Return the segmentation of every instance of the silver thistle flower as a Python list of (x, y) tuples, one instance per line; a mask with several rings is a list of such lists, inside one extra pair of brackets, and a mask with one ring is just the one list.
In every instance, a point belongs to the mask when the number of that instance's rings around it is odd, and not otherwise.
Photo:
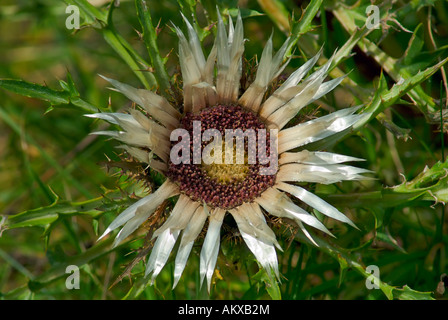
[[(230, 18), (228, 32), (218, 11), (217, 37), (209, 56), (205, 58), (198, 36), (190, 23), (184, 18), (188, 31), (188, 39), (179, 28), (175, 27), (179, 40), (179, 58), (183, 82), (183, 104), (179, 106), (172, 105), (164, 98), (151, 91), (140, 89), (106, 78), (115, 88), (142, 108), (143, 112), (133, 109), (128, 113), (100, 113), (87, 115), (119, 125), (124, 131), (104, 131), (95, 133), (110, 136), (124, 143), (123, 148), (134, 158), (166, 176), (166, 180), (158, 189), (127, 208), (110, 224), (100, 239), (122, 226), (115, 240), (115, 246), (136, 230), (166, 199), (179, 195), (178, 200), (165, 222), (153, 235), (155, 242), (146, 265), (146, 274), (155, 279), (162, 269), (179, 237), (180, 245), (175, 259), (174, 286), (178, 283), (186, 264), (194, 242), (208, 220), (207, 229), (200, 256), (201, 285), (206, 278), (209, 290), (220, 246), (220, 232), (226, 213), (232, 215), (245, 242), (260, 264), (270, 276), (279, 277), (276, 249), (281, 250), (274, 233), (266, 222), (264, 212), (276, 217), (293, 219), (312, 243), (317, 244), (306, 228), (311, 227), (330, 235), (330, 231), (314, 216), (293, 202), (294, 197), (325, 215), (355, 227), (354, 223), (341, 212), (312, 193), (293, 183), (304, 182), (329, 184), (345, 180), (357, 180), (365, 178), (362, 174), (369, 171), (343, 164), (361, 159), (327, 152), (293, 151), (310, 143), (324, 139), (350, 128), (364, 116), (355, 113), (358, 108), (347, 108), (319, 118), (288, 127), (288, 123), (303, 108), (332, 90), (342, 81), (343, 77), (325, 82), (332, 59), (306, 78), (318, 59), (321, 51), (288, 77), (270, 96), (263, 100), (268, 88), (289, 63), (283, 63), (290, 39), (273, 55), (272, 36), (268, 41), (263, 51), (253, 83), (240, 95), (240, 79), (242, 75), (242, 57), (244, 50), (243, 22), (239, 14), (235, 26)], [(238, 165), (220, 164), (211, 169), (201, 164), (176, 165), (169, 159), (172, 148), (171, 133), (178, 128), (188, 129), (194, 119), (201, 120), (206, 128), (219, 127), (223, 122), (244, 129), (261, 128), (278, 130), (277, 142), (278, 166), (274, 174), (263, 177), (248, 164)]]

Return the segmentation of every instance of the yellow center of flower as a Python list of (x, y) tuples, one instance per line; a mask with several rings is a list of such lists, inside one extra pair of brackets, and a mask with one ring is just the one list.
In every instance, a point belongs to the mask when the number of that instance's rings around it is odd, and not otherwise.
[[(270, 163), (260, 162), (265, 158), (260, 158), (258, 152), (258, 136), (255, 136), (255, 145), (250, 143), (250, 138), (239, 139), (243, 145), (239, 145), (237, 136), (233, 139), (234, 143), (227, 141), (226, 130), (240, 130), (245, 133), (251, 130), (257, 134), (261, 130), (266, 129), (264, 122), (259, 119), (257, 115), (239, 106), (216, 105), (202, 110), (198, 113), (187, 113), (181, 120), (181, 128), (187, 131), (191, 138), (189, 143), (190, 161), (195, 155), (195, 145), (199, 145), (201, 160), (198, 164), (192, 162), (175, 164), (170, 161), (168, 175), (171, 180), (177, 183), (182, 193), (188, 195), (192, 200), (205, 203), (211, 208), (232, 209), (246, 202), (251, 202), (268, 188), (274, 185), (277, 171), (277, 166), (274, 172), (270, 174), (262, 174), (262, 169), (269, 167)], [(195, 121), (199, 121), (201, 133), (205, 133), (209, 129), (217, 130), (220, 134), (222, 143), (217, 143), (216, 150), (213, 143), (196, 137), (193, 133), (195, 128)], [(267, 154), (271, 154), (269, 137), (266, 136), (266, 148)], [(221, 155), (216, 154), (216, 159), (222, 158), (221, 164), (215, 160), (215, 152), (222, 151)], [(175, 141), (171, 146), (176, 146), (180, 141)]]
[[(234, 144), (234, 148), (232, 156), (232, 161), (229, 165), (225, 163), (225, 152), (222, 153), (222, 163), (220, 164), (215, 163), (209, 164), (202, 163), (202, 167), (210, 178), (216, 181), (221, 184), (229, 184), (243, 181), (246, 177), (249, 172), (249, 168), (247, 155), (245, 155), (244, 160), (244, 164), (237, 164), (237, 157), (236, 144)], [(223, 150), (225, 150), (225, 144), (223, 141)]]

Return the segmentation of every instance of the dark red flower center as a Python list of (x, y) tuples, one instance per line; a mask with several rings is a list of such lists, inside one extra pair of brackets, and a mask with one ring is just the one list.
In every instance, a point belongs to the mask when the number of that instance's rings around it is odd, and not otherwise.
[[(204, 109), (198, 113), (187, 113), (181, 121), (181, 129), (184, 129), (185, 134), (176, 141), (172, 141), (172, 151), (175, 145), (184, 140), (185, 136), (189, 136), (187, 148), (188, 155), (184, 159), (190, 160), (176, 164), (170, 157), (168, 176), (171, 180), (177, 183), (181, 191), (195, 201), (205, 202), (211, 208), (220, 207), (228, 210), (247, 202), (251, 202), (264, 191), (275, 183), (277, 167), (273, 170), (267, 160), (271, 155), (271, 148), (270, 133), (263, 121), (255, 114), (246, 110), (239, 106), (227, 106), (219, 105)], [(256, 140), (250, 140), (254, 136), (248, 134), (242, 138), (244, 146), (244, 162), (237, 161), (237, 138), (226, 139), (231, 132), (256, 133)], [(196, 160), (198, 156), (202, 156), (205, 148), (214, 142), (216, 148), (210, 154), (217, 157), (214, 159), (222, 159), (222, 164), (217, 161), (208, 164), (202, 157), (200, 163)], [(222, 136), (222, 141), (215, 141), (215, 136), (203, 139), (212, 128), (214, 133)], [(270, 174), (261, 173), (263, 168), (271, 168)], [(233, 163), (228, 163), (230, 158)]]

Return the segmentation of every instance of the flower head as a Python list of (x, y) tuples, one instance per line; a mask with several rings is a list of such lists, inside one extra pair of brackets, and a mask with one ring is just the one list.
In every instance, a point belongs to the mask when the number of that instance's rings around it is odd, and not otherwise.
[(158, 189), (127, 208), (110, 225), (101, 237), (121, 227), (114, 244), (120, 243), (149, 218), (166, 199), (177, 196), (177, 201), (165, 222), (153, 234), (154, 244), (146, 266), (146, 274), (155, 279), (165, 265), (179, 237), (180, 242), (175, 261), (174, 277), (176, 285), (184, 269), (194, 242), (202, 230), (206, 229), (200, 256), (201, 283), (206, 277), (209, 289), (220, 246), (220, 234), (225, 215), (231, 214), (246, 244), (269, 276), (280, 278), (276, 250), (281, 248), (272, 229), (267, 225), (265, 214), (293, 220), (312, 243), (316, 242), (306, 228), (311, 227), (330, 235), (330, 231), (314, 216), (295, 203), (297, 199), (327, 216), (355, 227), (352, 221), (337, 209), (295, 183), (304, 182), (329, 184), (341, 181), (362, 179), (366, 170), (343, 164), (360, 159), (327, 152), (311, 152), (300, 148), (348, 129), (363, 116), (355, 114), (357, 107), (341, 110), (325, 116), (288, 127), (288, 123), (306, 106), (332, 90), (342, 81), (343, 77), (325, 82), (332, 59), (307, 77), (320, 56), (320, 52), (295, 71), (270, 95), (266, 97), (268, 88), (285, 68), (284, 60), (291, 39), (287, 39), (281, 48), (273, 55), (272, 36), (268, 41), (262, 53), (254, 80), (247, 88), (241, 88), (242, 62), (244, 47), (243, 23), (239, 14), (235, 26), (229, 16), (228, 32), (218, 11), (217, 35), (211, 53), (205, 58), (198, 36), (185, 16), (188, 36), (175, 26), (179, 41), (179, 59), (183, 82), (183, 101), (181, 105), (173, 105), (163, 97), (151, 91), (140, 89), (106, 78), (116, 89), (140, 106), (141, 110), (132, 109), (127, 113), (100, 113), (89, 115), (119, 125), (124, 131), (104, 131), (95, 133), (110, 136), (123, 143), (123, 147), (132, 157), (164, 175), (167, 179)]

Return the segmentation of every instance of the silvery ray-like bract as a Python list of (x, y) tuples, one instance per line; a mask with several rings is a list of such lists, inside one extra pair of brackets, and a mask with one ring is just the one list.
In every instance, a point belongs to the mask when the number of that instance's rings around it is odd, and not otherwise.
[[(220, 247), (221, 231), (225, 216), (230, 214), (236, 223), (243, 240), (270, 277), (280, 278), (276, 250), (282, 250), (274, 233), (266, 222), (265, 215), (292, 219), (313, 244), (317, 245), (307, 228), (311, 227), (327, 234), (332, 235), (320, 220), (295, 203), (299, 201), (329, 217), (356, 227), (352, 221), (337, 209), (296, 183), (300, 182), (329, 184), (347, 180), (366, 179), (362, 174), (370, 171), (344, 164), (361, 159), (333, 153), (306, 150), (307, 144), (322, 140), (349, 129), (366, 115), (356, 114), (357, 107), (340, 110), (325, 116), (291, 126), (286, 126), (303, 108), (332, 90), (342, 81), (342, 77), (325, 82), (332, 59), (311, 73), (320, 55), (320, 51), (293, 73), (266, 98), (266, 91), (283, 71), (289, 61), (284, 62), (290, 39), (274, 54), (271, 36), (263, 50), (253, 82), (241, 94), (240, 82), (245, 41), (241, 16), (239, 14), (235, 26), (229, 16), (228, 30), (218, 12), (217, 32), (213, 47), (206, 59), (197, 34), (188, 19), (184, 18), (188, 32), (186, 36), (178, 27), (174, 27), (179, 39), (179, 59), (183, 82), (183, 103), (175, 106), (159, 94), (143, 89), (138, 89), (111, 79), (104, 78), (142, 109), (130, 109), (128, 113), (96, 113), (87, 116), (105, 120), (121, 127), (123, 131), (103, 131), (95, 133), (109, 136), (123, 143), (122, 147), (136, 160), (163, 174), (167, 179), (158, 189), (128, 207), (109, 225), (100, 239), (116, 229), (121, 228), (113, 244), (118, 245), (149, 218), (166, 199), (177, 196), (177, 201), (165, 222), (153, 233), (154, 244), (146, 265), (146, 276), (150, 275), (152, 282), (163, 269), (179, 237), (180, 241), (174, 264), (174, 287), (179, 282), (194, 243), (201, 231), (206, 230), (200, 254), (200, 267), (201, 285), (206, 278), (209, 291)], [(262, 176), (255, 170), (259, 165), (218, 164), (212, 167), (196, 164), (175, 166), (170, 160), (171, 134), (176, 128), (188, 128), (194, 119), (202, 121), (204, 127), (223, 130), (223, 123), (241, 129), (261, 128), (278, 130), (277, 145), (278, 166), (276, 172), (270, 176)]]

